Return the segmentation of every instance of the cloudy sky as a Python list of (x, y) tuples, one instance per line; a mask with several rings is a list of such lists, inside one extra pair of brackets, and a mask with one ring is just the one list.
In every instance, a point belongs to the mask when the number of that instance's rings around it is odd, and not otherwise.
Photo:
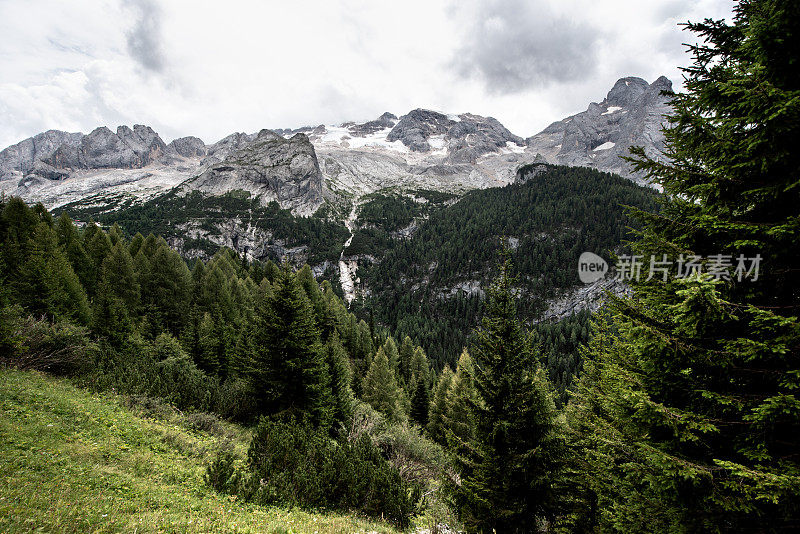
[(705, 18), (730, 18), (731, 0), (407, 0), (383, 3), (373, 0), (265, 1), (145, 0), (0, 0), (0, 148), (47, 129), (88, 132), (98, 125), (149, 124), (167, 141), (183, 135), (196, 135), (210, 143), (232, 132), (370, 119), (387, 110), (399, 115), (417, 107), (495, 116), (516, 134), (529, 137), (553, 121), (602, 99), (619, 76), (638, 76), (650, 81), (662, 74), (679, 83), (678, 67), (689, 63), (682, 44), (695, 38), (679, 28), (677, 23)]

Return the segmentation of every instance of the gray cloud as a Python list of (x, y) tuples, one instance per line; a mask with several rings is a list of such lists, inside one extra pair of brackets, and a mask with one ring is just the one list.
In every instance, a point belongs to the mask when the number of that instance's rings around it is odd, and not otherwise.
[[(592, 74), (595, 69), (598, 43), (602, 33), (599, 29), (582, 22), (555, 14), (546, 2), (539, 0), (493, 0), (479, 5), (472, 14), (474, 18), (466, 23), (465, 39), (457, 50), (450, 67), (462, 78), (475, 78), (483, 81), (488, 91), (495, 94), (507, 94), (549, 85), (553, 82), (567, 82), (577, 80)], [(453, 12), (458, 19), (457, 7)]]
[(162, 72), (165, 64), (161, 41), (161, 31), (160, 8), (151, 0), (134, 0), (130, 5), (136, 15), (136, 21), (132, 29), (126, 34), (127, 50), (131, 57), (145, 69), (155, 72)]

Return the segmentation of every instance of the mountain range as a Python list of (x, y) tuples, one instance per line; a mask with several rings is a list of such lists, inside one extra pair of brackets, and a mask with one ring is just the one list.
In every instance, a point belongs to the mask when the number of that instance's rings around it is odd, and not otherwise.
[(649, 154), (658, 154), (664, 143), (660, 129), (664, 114), (669, 112), (668, 98), (661, 91), (671, 91), (671, 82), (662, 76), (650, 84), (638, 77), (620, 78), (600, 103), (591, 103), (586, 110), (551, 124), (541, 132), (525, 139), (512, 133), (496, 119), (468, 113), (453, 115), (417, 108), (400, 117), (388, 112), (369, 122), (262, 131), (252, 134), (234, 133), (210, 145), (195, 137), (183, 137), (166, 144), (150, 126), (118, 127), (115, 132), (104, 126), (86, 134), (49, 130), (0, 151), (0, 191), (54, 208), (72, 203), (106, 206), (110, 209), (155, 198), (176, 187), (185, 192), (195, 189), (212, 196), (239, 189), (249, 192), (264, 204), (274, 201), (300, 215), (310, 215), (327, 201), (353, 200), (388, 187), (422, 188), (460, 193), (473, 189), (511, 184), (520, 166), (536, 161), (594, 168), (641, 180), (619, 156), (626, 154), (630, 145), (642, 145)]
[(662, 121), (669, 111), (670, 81), (663, 76), (651, 83), (631, 76), (618, 80), (600, 103), (591, 103), (584, 111), (555, 122), (527, 139), (512, 133), (495, 118), (468, 113), (453, 115), (417, 108), (400, 117), (388, 112), (371, 121), (232, 134), (210, 145), (195, 137), (182, 137), (167, 143), (149, 126), (100, 127), (87, 134), (49, 130), (0, 151), (0, 191), (67, 212), (80, 221), (120, 222), (127, 231), (156, 232), (187, 257), (205, 257), (221, 246), (230, 247), (252, 259), (282, 259), (311, 264), (316, 274), (338, 282), (348, 302), (356, 297), (360, 271), (381, 258), (391, 242), (373, 242), (371, 252), (364, 244), (365, 236), (375, 224), (366, 220), (362, 207), (386, 206), (385, 195), (400, 195), (430, 207), (410, 210), (415, 214), (404, 228), (391, 229), (397, 237), (408, 239), (433, 210), (449, 205), (469, 191), (503, 186), (535, 176), (536, 172), (518, 172), (533, 163), (595, 168), (644, 183), (621, 158), (631, 145), (643, 146), (647, 153), (656, 157), (663, 147)]

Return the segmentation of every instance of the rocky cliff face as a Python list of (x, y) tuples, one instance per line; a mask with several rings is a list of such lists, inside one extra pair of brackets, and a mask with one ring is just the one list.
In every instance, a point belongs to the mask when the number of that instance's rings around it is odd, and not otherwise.
[(173, 152), (180, 156), (187, 158), (196, 157), (201, 157), (207, 155), (207, 150), (206, 146), (200, 138), (191, 136), (175, 139), (167, 145), (168, 152)]
[(265, 128), (253, 140), (240, 148), (232, 151), (219, 163), (214, 164), (197, 177), (187, 181), (181, 187), (183, 192), (198, 191), (213, 195), (221, 195), (231, 191), (246, 190), (264, 205), (276, 200), (281, 206), (302, 214), (311, 214), (323, 203), (322, 176), (313, 146), (305, 134), (297, 134), (287, 139)]
[(63, 144), (50, 156), (42, 159), (44, 163), (56, 169), (62, 169), (141, 168), (155, 161), (166, 153), (166, 145), (150, 127), (136, 124), (133, 129), (126, 126), (120, 126), (115, 133), (106, 127), (101, 127), (82, 137), (81, 142), (75, 145)]
[(22, 141), (3, 150), (0, 154), (0, 180), (20, 178), (32, 171), (37, 162), (50, 157), (58, 149), (63, 145), (74, 146), (79, 144), (84, 134), (78, 133), (71, 133), (55, 130), (49, 130)]
[(628, 163), (619, 157), (630, 155), (629, 146), (642, 146), (650, 156), (658, 156), (663, 148), (664, 137), (661, 129), (665, 114), (670, 113), (669, 96), (661, 95), (662, 91), (672, 91), (672, 83), (663, 76), (650, 84), (640, 78), (631, 77), (618, 80), (602, 102), (590, 104), (587, 110), (553, 123), (541, 132), (527, 139), (528, 150), (543, 155), (548, 162), (573, 166), (587, 166), (637, 179)]

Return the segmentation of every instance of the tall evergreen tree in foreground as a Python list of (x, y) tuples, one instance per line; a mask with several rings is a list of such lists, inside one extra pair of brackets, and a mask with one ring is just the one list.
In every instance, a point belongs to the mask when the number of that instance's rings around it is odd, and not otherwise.
[[(601, 513), (595, 518), (602, 530), (679, 532), (732, 531), (774, 532), (800, 530), (800, 323), (797, 316), (800, 303), (800, 149), (800, 31), (800, 6), (797, 2), (743, 1), (738, 4), (733, 25), (710, 20), (687, 26), (705, 41), (692, 49), (695, 64), (685, 70), (687, 92), (674, 96), (675, 113), (666, 132), (668, 163), (647, 158), (640, 149), (634, 163), (663, 186), (668, 200), (659, 215), (641, 215), (647, 225), (634, 247), (640, 255), (697, 255), (708, 259), (700, 276), (680, 277), (674, 269), (666, 279), (635, 283), (633, 297), (618, 300), (591, 342), (586, 369), (568, 416), (587, 461), (581, 466)], [(731, 263), (729, 276), (715, 269), (721, 263)], [(757, 280), (752, 258), (761, 257)], [(739, 255), (747, 259), (740, 272)]]
[(477, 400), (468, 404), (474, 424), (474, 437), (457, 448), (455, 465), (461, 479), (450, 483), (452, 500), (462, 520), (470, 532), (535, 532), (553, 513), (554, 496), (551, 479), (555, 477), (562, 444), (555, 428), (556, 411), (545, 372), (539, 367), (517, 317), (510, 273), (510, 260), (506, 259), (500, 266), (500, 273), (489, 289), (485, 316), (475, 334), (474, 349), (474, 371)]
[(328, 365), (314, 317), (313, 307), (296, 277), (286, 264), (278, 273), (272, 287), (272, 294), (267, 297), (256, 314), (257, 318), (256, 348), (252, 367), (248, 372), (261, 413), (271, 415), (285, 413), (308, 418), (317, 426), (326, 427), (330, 421), (331, 404)]

